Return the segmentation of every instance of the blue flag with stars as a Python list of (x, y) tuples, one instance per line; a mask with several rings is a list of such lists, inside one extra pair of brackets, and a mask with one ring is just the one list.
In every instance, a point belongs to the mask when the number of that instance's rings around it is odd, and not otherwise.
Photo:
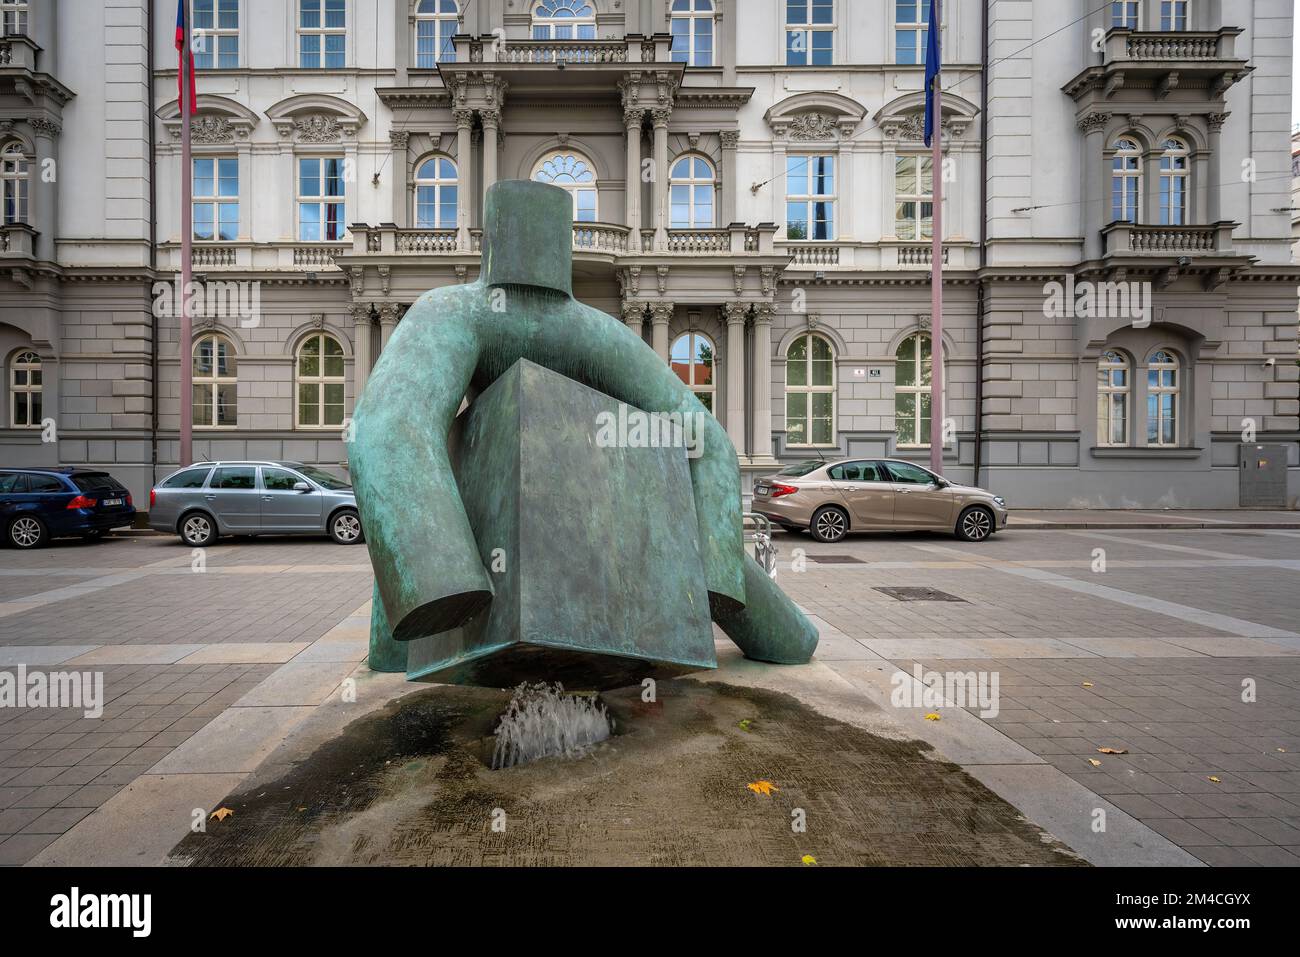
[(926, 100), (924, 130), (924, 142), (927, 147), (931, 146), (936, 123), (934, 112), (934, 101), (937, 85), (941, 80), (941, 37), (939, 17), (940, 0), (930, 0), (925, 67), (925, 80)]

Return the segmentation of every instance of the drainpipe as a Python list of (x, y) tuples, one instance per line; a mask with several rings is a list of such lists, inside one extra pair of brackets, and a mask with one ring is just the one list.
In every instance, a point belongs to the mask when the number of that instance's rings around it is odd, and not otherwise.
[[(157, 276), (157, 227), (156, 138), (154, 130), (154, 97), (155, 69), (154, 26), (155, 0), (147, 0), (146, 40), (147, 44), (147, 94), (146, 113), (149, 142), (149, 194), (150, 212), (149, 235), (149, 265), (151, 276), (150, 292), (148, 298), (152, 305), (152, 280)], [(151, 306), (151, 402), (152, 414), (151, 437), (151, 488), (157, 477), (159, 413), (158, 326), (157, 310)]]
[(984, 394), (983, 385), (984, 364), (985, 270), (987, 266), (988, 216), (988, 141), (989, 67), (989, 0), (985, 0), (982, 6), (981, 102), (980, 200), (979, 253), (979, 278), (977, 283), (976, 336), (977, 362), (977, 375), (975, 385), (975, 444), (973, 462), (973, 485), (980, 486), (980, 474), (982, 467), (983, 419)]

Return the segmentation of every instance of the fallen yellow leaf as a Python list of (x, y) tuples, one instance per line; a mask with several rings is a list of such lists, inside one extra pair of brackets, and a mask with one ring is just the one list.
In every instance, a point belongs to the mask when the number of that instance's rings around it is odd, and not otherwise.
[(1208, 776), (1208, 780), (1215, 783), (1221, 783), (1221, 779), (1216, 776)]
[(764, 780), (760, 780), (747, 785), (748, 789), (758, 794), (769, 796), (775, 791), (780, 791), (771, 782)]
[(1092, 682), (1088, 682), (1086, 681), (1082, 683), (1082, 687), (1086, 688), (1090, 688), (1094, 686)]
[(1286, 753), (1286, 749), (1284, 748), (1280, 748), (1280, 747), (1276, 749), (1276, 750), (1281, 753)]
[(1096, 759), (1088, 759), (1088, 761), (1092, 766), (1097, 767), (1101, 766), (1102, 762)]
[(739, 728), (742, 730), (747, 732), (751, 730), (752, 719), (744, 719), (739, 722)]
[(210, 814), (210, 819), (215, 818), (218, 822), (222, 822), (228, 817), (233, 815), (234, 811), (225, 807), (221, 807)]
[(940, 714), (936, 713), (930, 713), (925, 715), (925, 720), (932, 721), (937, 721), (941, 720)]
[(1097, 748), (1098, 753), (1117, 755), (1122, 755), (1128, 753), (1126, 749), (1115, 749), (1107, 747)]
[(804, 865), (815, 865), (817, 862), (814, 856), (809, 855), (805, 855), (800, 859)]

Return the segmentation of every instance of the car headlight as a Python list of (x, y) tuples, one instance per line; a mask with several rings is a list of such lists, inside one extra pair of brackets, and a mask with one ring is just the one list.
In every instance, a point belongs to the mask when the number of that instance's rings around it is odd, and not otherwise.
[(994, 496), (993, 501), (1000, 507), (1006, 508), (1006, 504), (1005, 500), (1000, 496)]

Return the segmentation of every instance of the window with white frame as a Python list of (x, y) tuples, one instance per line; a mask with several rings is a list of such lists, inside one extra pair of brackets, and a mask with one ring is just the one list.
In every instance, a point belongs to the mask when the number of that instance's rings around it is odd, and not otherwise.
[(786, 351), (786, 446), (827, 446), (834, 445), (836, 372), (834, 350), (828, 339), (814, 333), (798, 335)]
[(203, 241), (215, 240), (230, 241), (237, 239), (239, 228), (239, 184), (238, 161), (237, 157), (195, 157), (193, 161), (192, 192), (192, 211), (193, 239)]
[(346, 19), (346, 0), (298, 0), (299, 6), (298, 36), (299, 42), (299, 66), (308, 69), (339, 69), (345, 67)]
[(717, 415), (714, 401), (715, 385), (715, 346), (709, 338), (697, 332), (690, 332), (677, 337), (670, 350), (670, 362), (672, 370), (710, 412)]
[(0, 0), (0, 25), (5, 36), (23, 36), (27, 35), (28, 11), (29, 4), (26, 0)]
[(1188, 29), (1189, 8), (1190, 4), (1189, 0), (1161, 0), (1161, 31), (1184, 31)]
[(42, 423), (42, 360), (38, 354), (28, 349), (15, 354), (10, 361), (9, 385), (10, 411), (10, 425), (14, 428), (40, 428)]
[(12, 141), (0, 150), (0, 202), (2, 202), (2, 224), (7, 225), (28, 223), (29, 162), (21, 144)]
[(455, 62), (455, 50), (453, 39), (459, 28), (459, 9), (457, 0), (421, 0), (415, 9), (414, 30), (415, 64), (417, 68), (433, 68), (440, 62)]
[(1120, 447), (1128, 445), (1129, 427), (1130, 366), (1126, 355), (1116, 350), (1108, 350), (1100, 356), (1097, 369), (1097, 442), (1100, 447)]
[(192, 390), (192, 426), (199, 428), (234, 428), (237, 423), (237, 370), (235, 353), (228, 339), (218, 334), (209, 333), (198, 337), (193, 347)]
[(542, 0), (533, 6), (531, 35), (534, 40), (590, 40), (596, 38), (595, 7), (586, 0)]
[(931, 433), (932, 371), (931, 338), (929, 334), (919, 332), (910, 335), (902, 341), (895, 355), (895, 420), (896, 444), (900, 447), (930, 447)]
[(833, 55), (835, 24), (834, 19), (834, 0), (786, 0), (785, 34), (786, 66), (828, 66), (833, 64)]
[(1147, 360), (1147, 446), (1172, 447), (1178, 445), (1178, 402), (1180, 389), (1179, 376), (1180, 371), (1178, 359), (1173, 353), (1166, 350), (1160, 350), (1153, 353)]
[(671, 60), (698, 67), (707, 67), (714, 65), (715, 49), (715, 6), (713, 0), (673, 0), (670, 19), (671, 45)]
[(1127, 222), (1136, 224), (1139, 220), (1142, 194), (1142, 151), (1138, 142), (1130, 137), (1122, 137), (1115, 142), (1112, 163), (1112, 208), (1111, 221), (1116, 222)]
[(930, 0), (895, 0), (895, 62), (899, 64), (924, 64), (927, 55), (928, 27), (931, 12), (930, 7)]
[(909, 154), (896, 156), (895, 185), (895, 235), (902, 240), (929, 240), (933, 238), (933, 159), (931, 154)]
[(296, 404), (296, 427), (305, 429), (316, 428), (337, 428), (342, 426), (344, 417), (345, 369), (343, 349), (337, 339), (327, 333), (314, 333), (306, 338), (299, 347), (296, 366), (297, 399)]
[(786, 238), (790, 240), (833, 240), (835, 236), (835, 156), (826, 154), (794, 154), (787, 156)]
[(1188, 192), (1190, 173), (1190, 159), (1188, 147), (1182, 140), (1172, 138), (1163, 142), (1163, 152), (1160, 159), (1160, 225), (1186, 225), (1188, 221)]
[(457, 225), (458, 183), (456, 165), (447, 157), (431, 157), (417, 166), (415, 185), (415, 227), (422, 229), (455, 229)]
[(715, 177), (713, 167), (704, 157), (689, 155), (677, 159), (672, 165), (670, 172), (671, 229), (705, 229), (715, 227), (714, 205), (715, 193)]
[(338, 156), (311, 156), (298, 158), (298, 238), (302, 241), (336, 241), (342, 239), (346, 229), (345, 206), (344, 159)]
[(1111, 7), (1111, 28), (1121, 28), (1133, 30), (1140, 30), (1140, 0), (1113, 0)]
[(570, 193), (573, 201), (574, 222), (595, 222), (598, 218), (598, 201), (595, 172), (587, 158), (571, 151), (548, 154), (534, 168), (532, 179), (560, 187)]
[(193, 13), (193, 24), (200, 37), (200, 46), (193, 52), (195, 69), (236, 69), (239, 65), (239, 0), (194, 0)]

